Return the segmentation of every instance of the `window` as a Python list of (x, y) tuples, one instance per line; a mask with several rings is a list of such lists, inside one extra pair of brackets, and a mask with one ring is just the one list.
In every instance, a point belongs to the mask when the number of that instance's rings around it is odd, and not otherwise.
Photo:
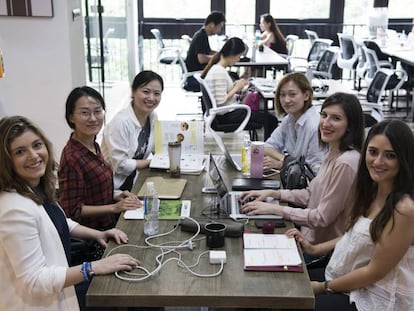
[(330, 14), (330, 0), (289, 0), (289, 4), (287, 5), (286, 1), (280, 0), (270, 0), (270, 13), (276, 20), (283, 19), (328, 19)]
[(193, 18), (199, 18), (204, 20), (207, 17), (211, 10), (211, 0), (178, 0), (174, 1), (168, 0), (143, 0), (143, 16), (146, 18), (169, 18), (167, 19), (175, 18), (177, 19), (184, 18), (188, 19)]
[(249, 35), (253, 36), (254, 32), (255, 16), (255, 0), (243, 0), (242, 5), (240, 0), (226, 0), (226, 34), (231, 37), (233, 36), (244, 37), (245, 35)]
[(411, 19), (414, 18), (414, 1), (412, 0), (391, 0), (393, 1), (389, 1), (388, 10), (388, 17), (392, 19), (393, 18), (407, 18)]

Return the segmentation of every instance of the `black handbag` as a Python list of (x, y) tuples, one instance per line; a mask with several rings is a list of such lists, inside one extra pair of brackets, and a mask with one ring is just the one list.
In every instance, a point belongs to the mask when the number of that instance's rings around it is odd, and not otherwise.
[(284, 189), (302, 189), (307, 187), (309, 183), (316, 175), (312, 170), (308, 164), (306, 163), (305, 156), (301, 156), (297, 158), (287, 155), (284, 160), (283, 165), (280, 171), (280, 178)]
[(93, 240), (86, 240), (75, 238), (71, 238), (71, 259), (70, 266), (73, 266), (81, 264), (86, 261), (92, 261), (97, 260), (102, 258), (105, 248), (97, 242)]

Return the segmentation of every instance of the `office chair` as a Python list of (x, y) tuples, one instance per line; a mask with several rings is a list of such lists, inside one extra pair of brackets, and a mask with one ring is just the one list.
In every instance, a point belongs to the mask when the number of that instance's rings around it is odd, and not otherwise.
[(316, 68), (312, 72), (313, 77), (323, 79), (339, 79), (340, 75), (340, 71), (337, 65), (337, 59), (339, 52), (339, 47), (335, 46), (331, 46), (324, 50), (321, 57), (318, 62)]
[[(386, 95), (386, 91), (392, 92), (399, 89), (404, 82), (404, 76), (402, 81), (397, 78), (395, 70), (387, 68), (379, 68), (376, 72), (372, 80), (369, 84), (365, 100), (361, 101), (361, 105), (364, 111), (366, 127), (369, 127), (378, 122), (382, 121), (384, 118), (383, 102)], [(388, 98), (388, 102), (390, 102), (391, 94)]]
[(329, 39), (315, 39), (313, 44), (309, 51), (307, 58), (300, 57), (296, 56), (291, 56), (287, 58), (289, 63), (288, 67), (293, 71), (306, 72), (308, 68), (312, 69), (312, 70), (316, 69), (318, 63), (324, 51), (329, 47), (330, 47), (333, 41)]
[(358, 60), (359, 55), (358, 54), (358, 46), (353, 36), (348, 34), (338, 33), (337, 35), (339, 40), (340, 52), (338, 56), (337, 63), (338, 67), (342, 69), (349, 70), (353, 75), (354, 85), (354, 89), (356, 89), (356, 68)]
[[(166, 46), (163, 41), (163, 38), (159, 30), (154, 28), (155, 29), (151, 29), (151, 32), (154, 36), (157, 42), (158, 46), (158, 52), (157, 61), (163, 64), (175, 64), (179, 63), (181, 67), (181, 65), (179, 62), (179, 57), (182, 56), (182, 50), (180, 46)], [(183, 69), (182, 67), (182, 71), (184, 71)]]
[[(205, 80), (201, 78), (200, 73), (195, 73), (194, 78), (199, 82), (202, 94), (202, 109), (203, 111), (206, 129), (211, 133), (219, 146), (223, 144), (221, 137), (218, 133), (238, 133), (244, 130), (248, 130), (252, 141), (258, 140), (257, 130), (261, 128), (263, 124), (257, 123), (248, 123), (251, 115), (251, 111), (249, 106), (242, 104), (235, 104), (218, 107), (217, 106), (215, 99), (210, 89)], [(227, 113), (237, 109), (243, 109), (247, 112), (244, 120), (240, 123), (228, 123), (224, 124), (219, 122), (216, 118), (217, 115)]]
[(310, 42), (310, 45), (311, 47), (316, 39), (319, 39), (319, 36), (318, 36), (317, 32), (311, 30), (305, 29), (304, 31), (307, 36), (307, 38), (308, 38)]

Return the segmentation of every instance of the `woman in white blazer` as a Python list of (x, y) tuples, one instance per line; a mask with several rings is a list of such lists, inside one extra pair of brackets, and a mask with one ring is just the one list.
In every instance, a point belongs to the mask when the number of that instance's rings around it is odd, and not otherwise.
[(69, 267), (70, 253), (70, 236), (88, 239), (95, 239), (105, 247), (109, 238), (113, 238), (117, 243), (125, 243), (128, 239), (125, 233), (117, 229), (99, 231), (85, 227), (67, 218), (61, 208), (57, 205), (55, 195), (55, 163), (51, 144), (38, 127), (23, 116), (4, 117), (0, 122), (0, 271), (2, 271), (2, 279), (0, 287), (0, 310), (80, 310), (73, 285), (90, 280), (95, 275), (112, 273), (121, 270), (129, 270), (138, 265), (139, 261), (126, 254), (117, 254), (91, 263), (86, 262), (79, 266)]

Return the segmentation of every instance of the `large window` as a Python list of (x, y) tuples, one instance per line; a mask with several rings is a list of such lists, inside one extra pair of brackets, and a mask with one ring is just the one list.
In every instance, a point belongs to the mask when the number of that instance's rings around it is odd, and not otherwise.
[(231, 37), (233, 36), (244, 37), (244, 34), (253, 36), (254, 32), (255, 16), (255, 0), (243, 0), (242, 2), (239, 0), (226, 0), (226, 34)]
[(391, 0), (390, 2), (389, 0), (388, 13), (388, 17), (391, 18), (414, 18), (414, 1), (412, 0)]
[(287, 5), (287, 0), (270, 0), (270, 13), (276, 20), (281, 19), (328, 19), (330, 12), (330, 0), (289, 0)]
[(143, 16), (146, 18), (176, 18), (178, 19), (183, 18), (187, 19), (192, 18), (198, 18), (205, 19), (211, 10), (211, 0), (178, 0), (174, 1), (168, 0), (143, 0)]

